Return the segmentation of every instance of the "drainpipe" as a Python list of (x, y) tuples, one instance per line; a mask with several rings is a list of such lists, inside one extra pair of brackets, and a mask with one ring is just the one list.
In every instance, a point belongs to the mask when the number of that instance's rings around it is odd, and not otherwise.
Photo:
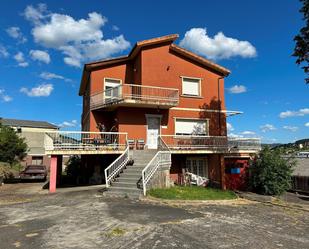
[(218, 107), (219, 113), (218, 117), (219, 131), (219, 133), (220, 137), (222, 133), (221, 132), (221, 104), (220, 89), (220, 80), (225, 78), (223, 77), (219, 77), (218, 80)]

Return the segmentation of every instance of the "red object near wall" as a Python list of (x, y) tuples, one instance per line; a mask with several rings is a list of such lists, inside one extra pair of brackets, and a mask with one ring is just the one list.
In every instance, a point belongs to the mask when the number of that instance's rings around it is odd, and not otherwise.
[(248, 177), (249, 171), (248, 173), (249, 163), (249, 159), (227, 158), (229, 159), (225, 159), (225, 181), (227, 189), (234, 190), (246, 190), (248, 185)]

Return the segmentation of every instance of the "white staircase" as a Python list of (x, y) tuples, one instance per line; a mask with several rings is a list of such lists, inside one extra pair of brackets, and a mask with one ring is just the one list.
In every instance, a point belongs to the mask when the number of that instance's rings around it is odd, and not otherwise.
[[(122, 167), (120, 171), (115, 174), (112, 180), (108, 182), (107, 187), (108, 185), (107, 191), (104, 195), (111, 196), (128, 197), (132, 198), (136, 198), (140, 197), (143, 193), (142, 172), (143, 170), (153, 158), (156, 154), (158, 150), (134, 150), (133, 149), (131, 159), (135, 160), (133, 165), (126, 165)], [(128, 161), (124, 160), (127, 164)]]

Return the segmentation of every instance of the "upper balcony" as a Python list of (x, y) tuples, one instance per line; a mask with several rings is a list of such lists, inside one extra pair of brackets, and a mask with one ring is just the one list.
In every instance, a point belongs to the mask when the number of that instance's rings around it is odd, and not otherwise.
[(108, 108), (122, 106), (138, 107), (159, 108), (167, 109), (173, 107), (177, 106), (179, 102), (179, 93), (178, 89), (170, 88), (165, 88), (152, 86), (148, 86), (132, 84), (125, 84), (112, 88), (107, 89), (104, 91), (98, 92), (90, 96), (90, 110), (96, 110), (104, 108)]

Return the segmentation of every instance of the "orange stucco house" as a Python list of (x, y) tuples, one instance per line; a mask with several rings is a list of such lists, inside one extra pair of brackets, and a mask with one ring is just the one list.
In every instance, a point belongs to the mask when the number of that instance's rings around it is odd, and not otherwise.
[[(118, 143), (127, 143), (135, 161), (142, 151), (158, 151), (164, 145), (171, 155), (171, 162), (166, 171), (165, 178), (177, 184), (182, 182), (184, 168), (195, 174), (209, 178), (211, 183), (222, 188), (226, 188), (225, 161), (245, 157), (256, 152), (256, 145), (254, 141), (254, 148), (249, 146), (249, 141), (238, 141), (227, 137), (226, 119), (228, 115), (235, 114), (226, 110), (224, 94), (224, 79), (231, 73), (228, 69), (197, 55), (178, 46), (174, 42), (179, 36), (175, 34), (138, 42), (127, 56), (104, 60), (85, 64), (83, 71), (79, 94), (83, 99), (82, 130), (86, 132), (118, 132), (127, 134), (126, 141), (119, 141), (124, 139), (118, 139)], [(121, 190), (121, 183), (117, 188)], [(83, 161), (87, 163), (86, 156)], [(131, 181), (133, 187), (135, 182)]]

